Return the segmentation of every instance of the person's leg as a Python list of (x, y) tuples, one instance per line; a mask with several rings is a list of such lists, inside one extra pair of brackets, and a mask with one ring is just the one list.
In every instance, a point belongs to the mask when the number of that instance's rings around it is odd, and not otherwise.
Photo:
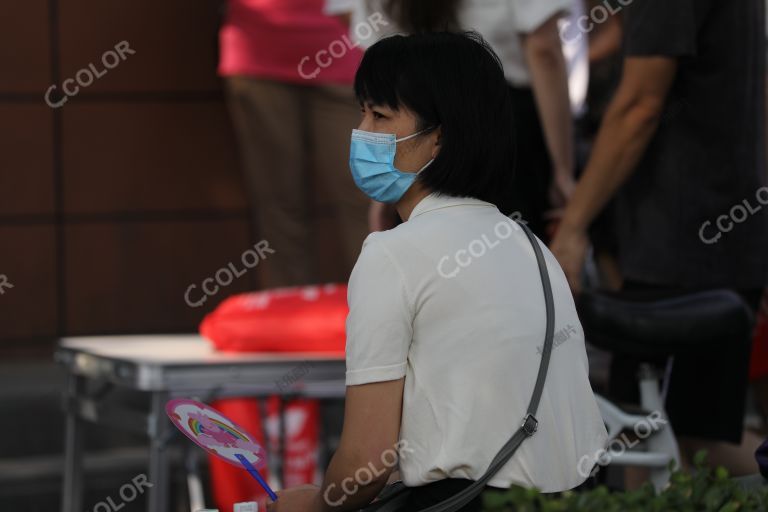
[(759, 469), (754, 454), (757, 449), (764, 440), (752, 431), (744, 430), (741, 437), (741, 442), (737, 444), (728, 442), (717, 441), (684, 436), (677, 436), (684, 468), (691, 469), (691, 462), (696, 453), (701, 450), (707, 450), (707, 462), (710, 467), (722, 466), (726, 468), (732, 476), (743, 476), (757, 473)]
[(766, 371), (768, 368), (768, 290), (766, 290), (761, 303), (753, 342), (751, 371), (754, 375), (751, 385), (753, 390), (755, 403), (762, 418), (764, 423), (768, 422), (768, 372)]
[(305, 116), (300, 93), (296, 86), (273, 81), (233, 76), (227, 80), (228, 102), (239, 144), (241, 157), (245, 173), (245, 183), (253, 217), (255, 238), (266, 240), (275, 253), (258, 265), (262, 268), (262, 285), (268, 288), (308, 284), (312, 282), (311, 258), (308, 254), (310, 243), (308, 219), (308, 189), (306, 178)]
[[(752, 384), (752, 388), (755, 396), (756, 403), (765, 422), (768, 421), (768, 375), (758, 377)], [(765, 116), (766, 122), (768, 122), (768, 75), (765, 76)], [(768, 291), (766, 291), (765, 297), (761, 307), (765, 318), (768, 318)], [(766, 139), (764, 148), (768, 157), (768, 129), (765, 130)]]
[[(698, 450), (707, 450), (707, 464), (713, 467), (722, 465), (734, 476), (751, 474), (759, 471), (754, 454), (762, 439), (752, 432), (744, 429), (743, 421), (746, 409), (746, 397), (751, 339), (739, 343), (734, 340), (717, 353), (676, 359), (669, 391), (668, 403), (670, 411), (678, 411), (677, 426), (671, 412), (670, 418), (675, 429), (683, 458), (690, 464)], [(758, 307), (761, 293), (759, 289), (739, 292), (753, 311)], [(684, 410), (699, 410), (698, 419), (693, 419), (690, 414), (680, 417)]]
[[(673, 411), (680, 411), (683, 407), (677, 402), (688, 399), (687, 411), (694, 407), (702, 412), (696, 416), (682, 421), (679, 413), (674, 416), (670, 413), (670, 418), (675, 429), (684, 467), (691, 468), (694, 457), (699, 450), (707, 451), (707, 464), (712, 467), (721, 466), (726, 467), (731, 475), (740, 476), (755, 473), (758, 469), (754, 454), (762, 439), (754, 433), (743, 428), (743, 419), (745, 411), (747, 360), (749, 356), (731, 357), (724, 354), (710, 358), (702, 358), (703, 363), (698, 363), (692, 359), (682, 360), (676, 359), (675, 365), (686, 365), (673, 371), (669, 408)], [(700, 389), (697, 394), (690, 391), (693, 386), (692, 379), (697, 381), (708, 380), (709, 376), (717, 376), (716, 380), (730, 378), (734, 381), (724, 389), (717, 390), (723, 394), (722, 399), (707, 400), (707, 397), (712, 397), (711, 388)], [(709, 422), (715, 423), (711, 430), (705, 425), (694, 426), (693, 421), (704, 423)], [(689, 382), (680, 390), (680, 380), (684, 375)], [(731, 406), (723, 407), (724, 401), (731, 401)], [(744, 378), (739, 377), (743, 372)], [(678, 389), (673, 388), (677, 383)]]
[(368, 233), (368, 212), (369, 200), (356, 186), (352, 178), (349, 167), (350, 131), (358, 126), (360, 118), (359, 106), (355, 102), (351, 87), (345, 86), (324, 85), (312, 88), (309, 127), (310, 131), (312, 163), (318, 183), (316, 189), (322, 191), (323, 197), (318, 197), (317, 208), (333, 213), (332, 221), (339, 227), (340, 243), (339, 258), (341, 263), (334, 268), (336, 280), (346, 282), (360, 252), (363, 241)]
[[(675, 357), (665, 406), (680, 447), (684, 469), (689, 469), (696, 451), (706, 449), (709, 454), (707, 461), (710, 466), (724, 465), (734, 475), (756, 472), (757, 468), (753, 454), (759, 443), (757, 436), (743, 430), (743, 420), (745, 409), (749, 347), (747, 340), (724, 340), (723, 349), (711, 354), (697, 354)], [(638, 362), (629, 357), (614, 357), (612, 362), (610, 387), (612, 396), (622, 401), (636, 402), (638, 397), (636, 375)], [(697, 290), (686, 290), (633, 282), (626, 282), (622, 293), (636, 300), (656, 300), (695, 292)], [(627, 471), (625, 482), (628, 488), (633, 488), (642, 481), (643, 472), (633, 468)], [(756, 307), (759, 291), (748, 291), (741, 294), (750, 307)]]

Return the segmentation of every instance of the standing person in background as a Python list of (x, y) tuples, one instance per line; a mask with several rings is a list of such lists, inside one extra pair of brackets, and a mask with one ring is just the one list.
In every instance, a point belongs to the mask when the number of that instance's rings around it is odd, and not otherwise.
[[(768, 374), (761, 370), (758, 377), (754, 380), (753, 385), (756, 399), (760, 407), (764, 420), (768, 422)], [(766, 334), (763, 338), (756, 336), (752, 355), (753, 359), (761, 356), (768, 357), (768, 328), (761, 331)], [(766, 117), (768, 120), (768, 0), (765, 0), (766, 34), (766, 87), (765, 91), (766, 95)], [(763, 321), (768, 323), (768, 287), (764, 294), (760, 312)], [(755, 372), (757, 367), (761, 369), (768, 368), (768, 360), (762, 360), (756, 361), (752, 360), (752, 371)], [(766, 130), (766, 151), (768, 151), (768, 130)]]
[(347, 29), (340, 21), (323, 13), (323, 0), (228, 0), (225, 20), (220, 32), (221, 51), (219, 73), (225, 77), (229, 106), (239, 144), (256, 237), (267, 240), (277, 255), (263, 263), (262, 285), (268, 288), (316, 283), (319, 279), (313, 245), (321, 237), (312, 233), (314, 198), (321, 198), (320, 208), (334, 208), (340, 229), (330, 235), (341, 237), (341, 262), (333, 280), (346, 282), (367, 232), (367, 201), (354, 185), (348, 170), (349, 130), (358, 123), (359, 111), (353, 100), (351, 84), (362, 53), (343, 43)]
[[(590, 160), (570, 200), (551, 248), (565, 270), (574, 292), (579, 292), (587, 245), (587, 230), (606, 203), (615, 196), (618, 257), (625, 291), (651, 298), (669, 297), (714, 288), (728, 288), (737, 291), (755, 308), (768, 277), (768, 210), (761, 208), (742, 218), (734, 209), (746, 200), (756, 205), (756, 195), (765, 185), (765, 24), (763, 0), (700, 1), (684, 3), (648, 0), (624, 7), (625, 45), (622, 79), (604, 118)], [(712, 465), (721, 464), (737, 475), (756, 471), (753, 453), (760, 439), (743, 431), (749, 352), (732, 339), (724, 339), (717, 354), (676, 355), (671, 374), (666, 405), (685, 462), (699, 449), (706, 448)], [(637, 393), (633, 360), (615, 357), (611, 375), (611, 391), (618, 398), (629, 399)]]
[[(325, 10), (339, 12), (351, 9), (353, 23), (380, 12), (391, 24), (366, 39), (355, 39), (361, 46), (368, 47), (384, 36), (400, 32), (419, 32), (447, 30), (475, 30), (483, 36), (501, 59), (513, 101), (513, 124), (515, 132), (517, 155), (515, 167), (515, 185), (508, 191), (515, 207), (539, 237), (545, 238), (546, 213), (553, 208), (561, 208), (574, 186), (574, 149), (573, 120), (568, 89), (568, 74), (557, 22), (571, 8), (572, 0), (329, 0)], [(374, 231), (393, 227), (394, 209), (374, 202), (372, 206), (371, 226)]]
[[(621, 0), (588, 0), (586, 12), (591, 13), (610, 8), (615, 13), (600, 23), (589, 21), (586, 26), (591, 30), (587, 33), (583, 32), (584, 18), (560, 29), (566, 47), (588, 40), (589, 81), (586, 101), (587, 107), (584, 115), (576, 123), (576, 159), (577, 177), (583, 172), (607, 107), (613, 96), (621, 76), (622, 64), (622, 29)], [(593, 251), (595, 277), (599, 287), (608, 290), (617, 290), (621, 288), (621, 276), (616, 259), (616, 242), (615, 229), (612, 223), (613, 202), (609, 202), (599, 216), (592, 224), (589, 233)]]

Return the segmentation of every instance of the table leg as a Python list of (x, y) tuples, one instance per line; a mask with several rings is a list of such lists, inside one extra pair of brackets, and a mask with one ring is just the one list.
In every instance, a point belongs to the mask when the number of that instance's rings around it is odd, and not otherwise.
[(279, 462), (277, 467), (279, 487), (282, 490), (285, 486), (285, 474), (286, 452), (286, 402), (282, 396), (279, 398), (278, 421), (278, 458)]
[(164, 392), (153, 392), (151, 402), (151, 410), (148, 419), (148, 429), (150, 444), (149, 479), (151, 486), (148, 493), (148, 512), (168, 512), (169, 476), (168, 446), (170, 422), (165, 413), (165, 405), (168, 399), (168, 394)]
[(80, 512), (82, 508), (83, 495), (82, 460), (83, 438), (82, 421), (79, 417), (76, 402), (79, 396), (84, 390), (85, 382), (84, 378), (71, 373), (67, 378), (67, 386), (64, 395), (64, 403), (66, 415), (65, 426), (65, 453), (62, 496), (62, 512)]

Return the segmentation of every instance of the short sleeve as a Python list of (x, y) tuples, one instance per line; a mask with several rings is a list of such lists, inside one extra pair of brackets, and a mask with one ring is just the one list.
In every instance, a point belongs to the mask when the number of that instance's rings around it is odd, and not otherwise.
[(565, 15), (570, 11), (573, 0), (511, 0), (510, 5), (514, 22), (514, 28), (516, 32), (524, 34), (532, 33), (552, 17), (559, 14)]
[(349, 13), (354, 11), (359, 0), (325, 0), (323, 11), (326, 15), (337, 15), (342, 14)]
[(377, 234), (373, 233), (366, 241), (350, 278), (348, 292), (349, 313), (346, 324), (346, 386), (401, 379), (405, 376), (408, 353), (412, 337), (413, 312), (405, 286), (402, 273), (382, 244), (376, 241)]
[(697, 49), (697, 34), (696, 11), (693, 0), (645, 0), (633, 2), (625, 8), (624, 16), (625, 38), (625, 56), (656, 56), (679, 57), (696, 55)]

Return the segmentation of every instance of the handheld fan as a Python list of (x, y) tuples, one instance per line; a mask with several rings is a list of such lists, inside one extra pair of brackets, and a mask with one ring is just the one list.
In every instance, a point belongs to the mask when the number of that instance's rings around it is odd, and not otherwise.
[(203, 403), (187, 399), (176, 399), (169, 401), (166, 405), (166, 412), (175, 426), (201, 448), (235, 466), (245, 468), (252, 477), (262, 486), (273, 501), (277, 501), (277, 497), (258, 471), (266, 466), (266, 451), (252, 437), (246, 430), (238, 426), (219, 412)]

